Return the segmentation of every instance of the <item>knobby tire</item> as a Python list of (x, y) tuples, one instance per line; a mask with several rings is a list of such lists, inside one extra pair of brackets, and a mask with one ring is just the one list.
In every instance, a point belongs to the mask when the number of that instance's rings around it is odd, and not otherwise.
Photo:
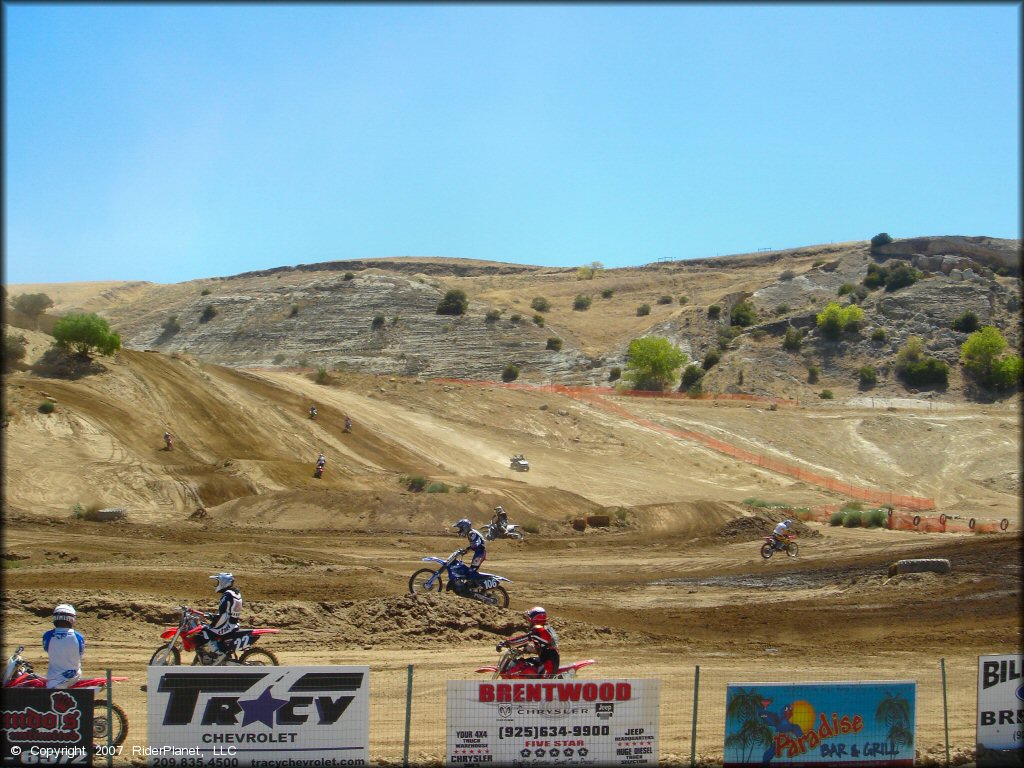
[(123, 744), (127, 736), (128, 726), (127, 716), (122, 708), (116, 704), (110, 703), (112, 719), (111, 723), (107, 723), (107, 710), (108, 702), (104, 700), (94, 700), (93, 722), (94, 740), (95, 745), (107, 745), (108, 729), (112, 725), (111, 731), (113, 735), (112, 744), (116, 746)]

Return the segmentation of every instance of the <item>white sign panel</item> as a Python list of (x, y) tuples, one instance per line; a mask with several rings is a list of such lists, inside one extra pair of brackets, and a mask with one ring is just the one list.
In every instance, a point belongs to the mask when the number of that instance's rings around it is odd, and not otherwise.
[(369, 765), (369, 667), (313, 666), (292, 667), (256, 666), (209, 667), (148, 667), (148, 746), (133, 748), (133, 756), (147, 758), (150, 763), (168, 767), (218, 764), (217, 757), (231, 760), (219, 764), (237, 766), (284, 765), (295, 768), (329, 765)]
[(657, 765), (659, 753), (659, 700), (660, 680), (636, 679), (632, 680), (529, 680), (449, 681), (447, 695), (447, 766), (458, 766), (484, 763), (507, 766), (608, 766)]
[(1007, 752), (1018, 753), (1024, 744), (1024, 658), (1022, 654), (979, 656), (977, 742), (978, 764), (1000, 764)]

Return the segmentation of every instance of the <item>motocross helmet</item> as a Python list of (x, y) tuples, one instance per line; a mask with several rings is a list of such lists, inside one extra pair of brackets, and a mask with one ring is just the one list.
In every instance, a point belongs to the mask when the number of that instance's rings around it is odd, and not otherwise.
[(505, 511), (503, 507), (499, 505), (494, 509), (494, 513), (499, 515), (504, 514), (505, 514)]
[(232, 574), (228, 572), (221, 572), (221, 573), (208, 577), (216, 581), (215, 590), (218, 593), (234, 585), (234, 579)]
[(792, 520), (787, 519), (782, 522), (783, 525), (788, 528), (792, 525)]
[(472, 528), (472, 524), (470, 520), (463, 518), (456, 522), (453, 526), (461, 535), (466, 535)]
[(75, 608), (69, 604), (58, 604), (53, 611), (52, 620), (55, 625), (59, 622), (66, 622), (73, 627), (77, 616)]
[(546, 610), (543, 607), (537, 606), (524, 612), (524, 615), (531, 625), (540, 624), (545, 624), (547, 620)]

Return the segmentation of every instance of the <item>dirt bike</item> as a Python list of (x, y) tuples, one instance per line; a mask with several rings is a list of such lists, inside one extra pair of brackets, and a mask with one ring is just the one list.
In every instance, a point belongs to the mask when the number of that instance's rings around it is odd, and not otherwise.
[(325, 466), (324, 464), (317, 464), (314, 472), (313, 477), (319, 480), (322, 476)]
[(212, 666), (225, 665), (278, 666), (280, 662), (271, 651), (251, 647), (262, 635), (279, 633), (279, 629), (271, 628), (240, 628), (217, 639), (228, 650), (214, 661), (207, 658), (197, 650), (207, 642), (202, 630), (203, 621), (211, 618), (206, 614), (183, 605), (178, 625), (164, 630), (160, 637), (168, 641), (156, 650), (149, 661), (149, 666), (180, 665), (182, 652), (195, 652), (192, 665)]
[(798, 553), (798, 546), (793, 535), (788, 535), (785, 543), (779, 543), (773, 536), (769, 535), (764, 537), (764, 543), (761, 547), (760, 554), (765, 559), (770, 559), (776, 551), (783, 550), (791, 557), (797, 557)]
[[(128, 730), (128, 720), (123, 708), (104, 699), (94, 698), (93, 713), (94, 744), (106, 746), (109, 732), (112, 745), (121, 745), (125, 740)], [(46, 678), (35, 673), (31, 664), (20, 655), (25, 648), (19, 645), (14, 654), (9, 660), (3, 674), (2, 688), (46, 688)], [(81, 678), (68, 687), (68, 689), (93, 689), (97, 691), (106, 688), (107, 682), (106, 676), (99, 678)], [(110, 678), (112, 682), (127, 682), (127, 677), (114, 676)], [(56, 693), (64, 689), (49, 689)], [(110, 709), (110, 715), (108, 720), (108, 705)]]
[(499, 538), (507, 538), (515, 540), (522, 540), (524, 537), (519, 525), (513, 524), (507, 524), (503, 530), (500, 524), (496, 522), (489, 522), (481, 532), (485, 539), (490, 541)]
[[(510, 647), (505, 643), (501, 643), (496, 647), (503, 652), (497, 664), (480, 667), (474, 670), (479, 673), (492, 673), (492, 679), (537, 678), (536, 668), (530, 663), (528, 655), (524, 648)], [(555, 674), (551, 675), (549, 679), (563, 679), (574, 678), (579, 670), (597, 663), (593, 658), (576, 662), (572, 664), (560, 666)]]
[(173, 438), (169, 433), (165, 433), (164, 437), (165, 445), (165, 450), (169, 451), (173, 450)]
[(312, 420), (316, 420), (318, 413), (316, 408), (312, 406), (309, 410), (309, 418)]
[[(501, 576), (479, 572), (472, 576), (468, 566), (458, 559), (466, 550), (458, 549), (446, 559), (431, 557), (421, 558), (425, 562), (434, 562), (441, 565), (437, 569), (425, 568), (416, 571), (409, 579), (409, 591), (413, 594), (439, 592), (444, 588), (458, 595), (507, 609), (509, 602), (508, 592), (498, 582), (511, 582), (511, 580)], [(448, 572), (448, 581), (446, 586), (442, 575)]]
[(528, 460), (522, 455), (516, 455), (510, 458), (510, 469), (526, 472), (529, 471), (530, 467)]
[(351, 418), (347, 417), (346, 416), (345, 420), (343, 432), (347, 433), (351, 433), (353, 424)]

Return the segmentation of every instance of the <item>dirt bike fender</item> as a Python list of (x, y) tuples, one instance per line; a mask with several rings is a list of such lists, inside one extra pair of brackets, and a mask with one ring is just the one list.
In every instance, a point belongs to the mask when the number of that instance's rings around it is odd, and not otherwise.
[(275, 634), (280, 632), (280, 630), (275, 628), (261, 628), (251, 630), (251, 634), (254, 636), (257, 636), (265, 634)]
[(493, 673), (497, 671), (497, 666), (486, 666), (475, 669), (475, 672), (480, 673)]
[(479, 580), (485, 580), (492, 579), (500, 582), (503, 581), (507, 582), (511, 582), (511, 579), (504, 577), (492, 574), (477, 572), (476, 577)]
[(572, 664), (560, 667), (558, 671), (559, 674), (574, 670), (578, 670), (597, 663), (596, 660), (590, 659), (576, 662)]
[(169, 639), (174, 636), (177, 631), (177, 628), (169, 628), (160, 634), (161, 639)]
[(435, 562), (443, 565), (448, 561), (435, 557), (424, 557), (420, 559), (424, 562)]

